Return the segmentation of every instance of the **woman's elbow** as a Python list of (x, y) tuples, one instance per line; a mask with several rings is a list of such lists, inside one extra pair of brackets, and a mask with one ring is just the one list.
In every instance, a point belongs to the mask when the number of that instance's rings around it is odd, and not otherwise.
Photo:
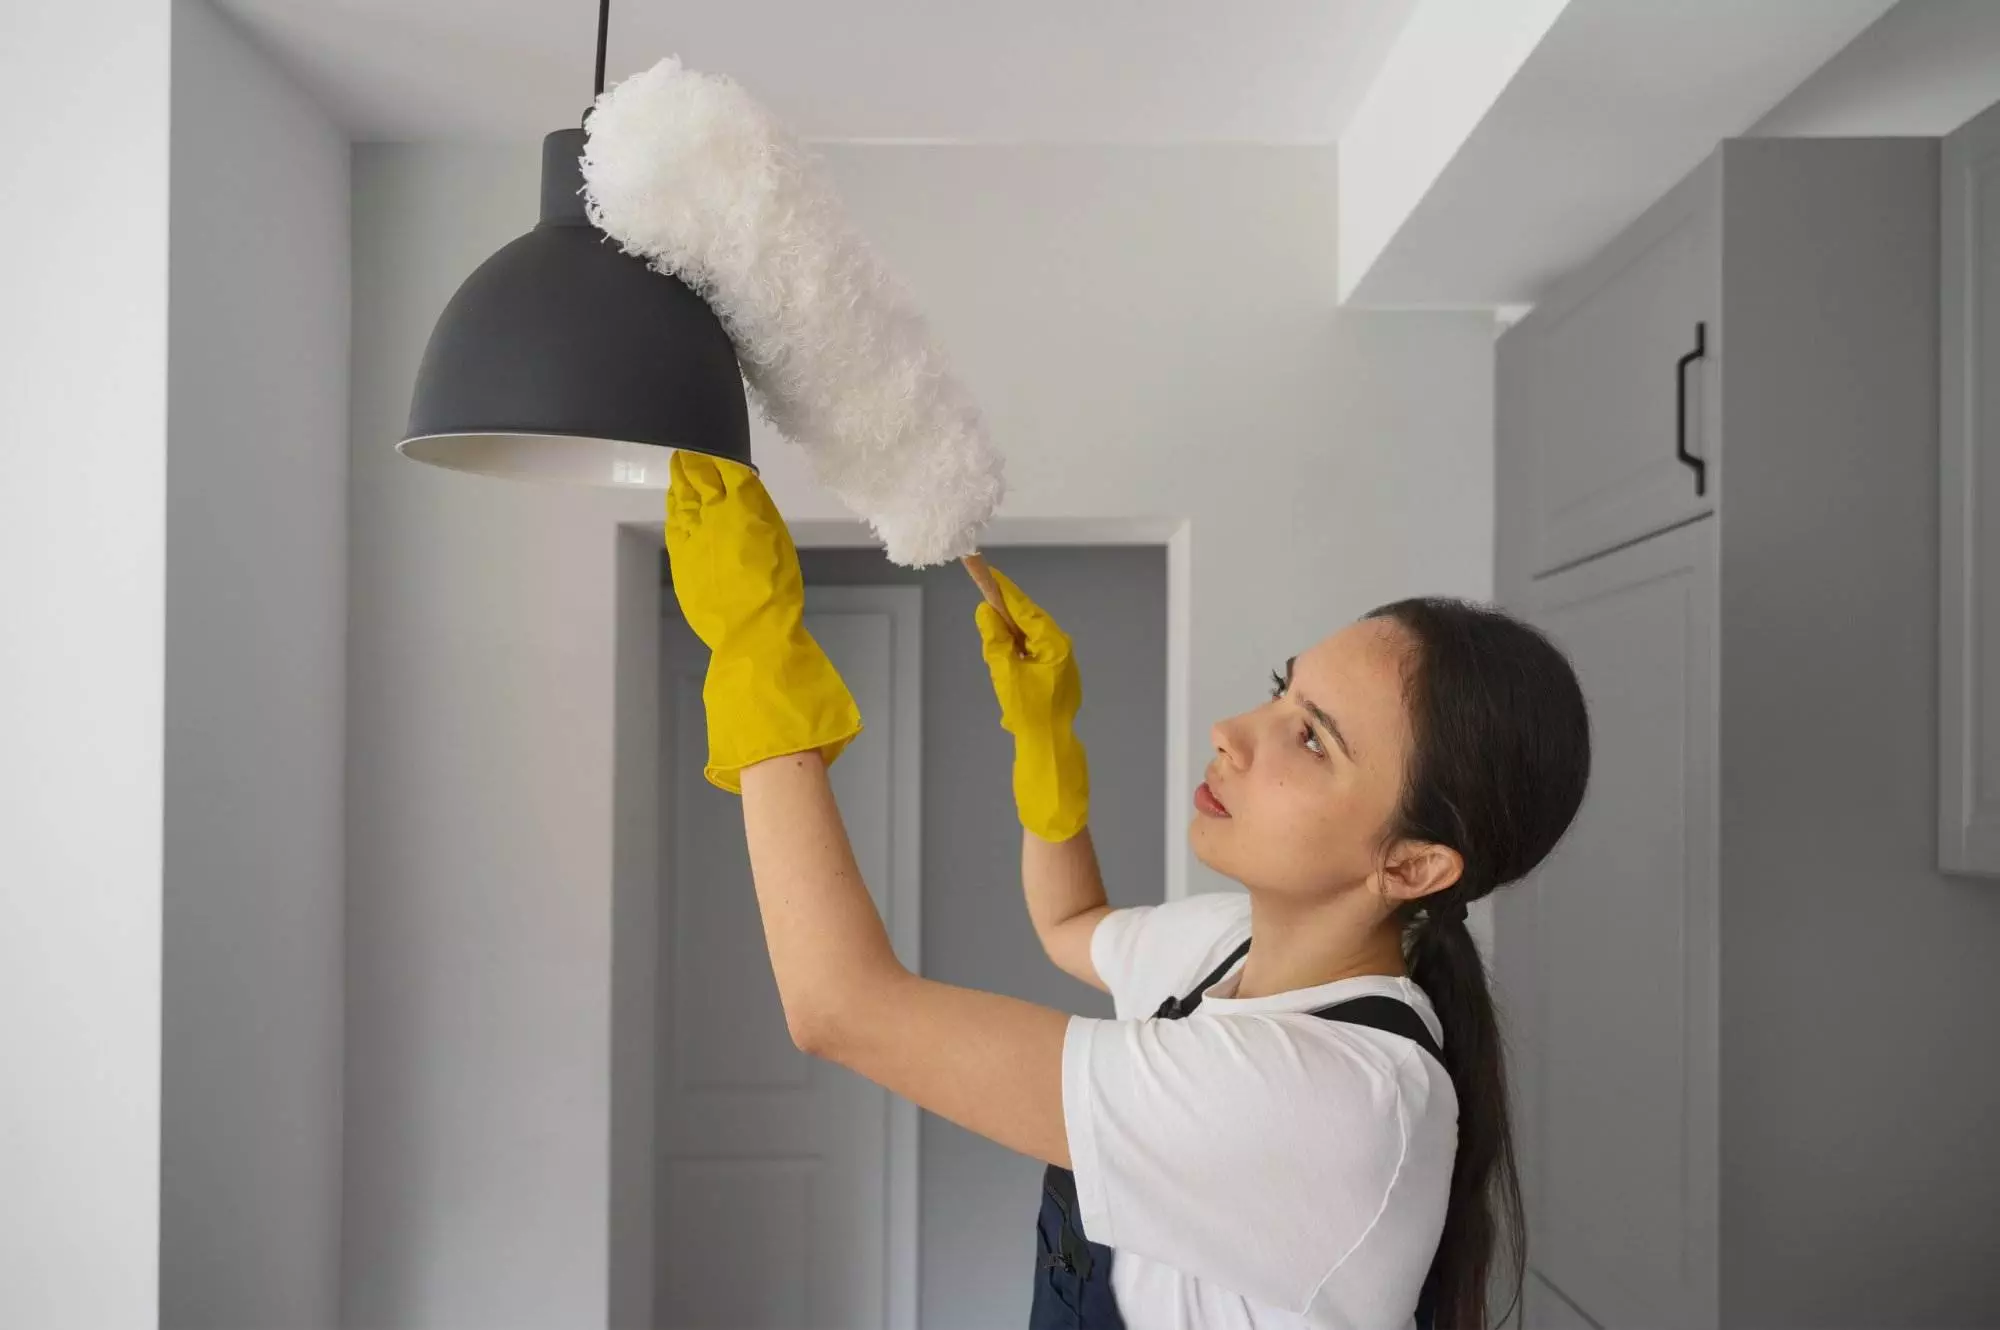
[(824, 1060), (835, 1060), (834, 1051), (838, 1043), (837, 1032), (838, 1018), (822, 1004), (800, 1004), (786, 1008), (786, 1020), (789, 1035), (794, 1045), (799, 1051)]
[(809, 996), (802, 994), (785, 1003), (786, 1024), (793, 1045), (806, 1054), (854, 1069), (854, 1060), (863, 1054), (864, 1038), (893, 1024), (893, 1014), (906, 1004), (909, 995), (905, 984), (913, 977), (893, 962), (877, 971), (847, 977), (845, 981)]

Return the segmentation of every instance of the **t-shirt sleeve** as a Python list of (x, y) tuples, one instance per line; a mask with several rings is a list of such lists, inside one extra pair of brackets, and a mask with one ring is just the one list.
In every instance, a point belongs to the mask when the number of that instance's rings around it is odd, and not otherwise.
[(1062, 1081), (1067, 1131), (1085, 1231), (1091, 1239), (1168, 1265), (1256, 1301), (1303, 1314), (1326, 1278), (1367, 1236), (1384, 1209), (1401, 1168), (1410, 1131), (1398, 1084), (1398, 1056), (1350, 1029), (1307, 1017), (1244, 1016), (1176, 1021), (1106, 1021), (1074, 1017), (1066, 1032)]
[(1115, 1014), (1123, 1020), (1151, 1015), (1164, 997), (1181, 995), (1219, 962), (1248, 931), (1248, 899), (1238, 894), (1206, 893), (1163, 904), (1115, 909), (1100, 919), (1091, 937), (1092, 966), (1113, 998)]

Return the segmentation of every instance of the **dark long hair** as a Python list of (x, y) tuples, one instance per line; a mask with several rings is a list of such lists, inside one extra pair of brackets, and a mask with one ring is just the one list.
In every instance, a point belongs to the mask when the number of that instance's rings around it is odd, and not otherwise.
[(1514, 1299), (1496, 1320), (1502, 1323), (1518, 1304), (1526, 1258), (1524, 1216), (1510, 1122), (1503, 1046), (1484, 964), (1464, 921), (1464, 906), (1531, 872), (1563, 837), (1582, 801), (1590, 769), (1590, 728), (1582, 691), (1565, 656), (1538, 630), (1488, 606), (1429, 596), (1388, 604), (1365, 617), (1389, 619), (1403, 627), (1410, 644), (1403, 689), (1414, 742), (1400, 806), (1387, 828), (1387, 844), (1408, 840), (1447, 845), (1463, 858), (1463, 873), (1452, 886), (1408, 907), (1404, 947), (1412, 979), (1430, 998), (1443, 1028), (1445, 1061), (1458, 1099), (1458, 1144), (1442, 1236), (1424, 1289), (1437, 1330), (1486, 1330), (1489, 1276), (1502, 1260), (1513, 1276)]

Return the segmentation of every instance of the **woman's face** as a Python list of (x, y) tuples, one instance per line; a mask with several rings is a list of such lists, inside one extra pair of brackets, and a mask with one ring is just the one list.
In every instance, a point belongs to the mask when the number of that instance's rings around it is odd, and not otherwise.
[(1364, 883), (1380, 866), (1383, 834), (1399, 802), (1411, 741), (1404, 700), (1405, 630), (1389, 619), (1351, 623), (1294, 659), (1280, 693), (1259, 707), (1215, 724), (1211, 736), (1216, 753), (1206, 773), (1208, 789), (1226, 812), (1223, 816), (1197, 792), (1190, 842), (1200, 861), (1253, 889), (1306, 897), (1330, 895)]

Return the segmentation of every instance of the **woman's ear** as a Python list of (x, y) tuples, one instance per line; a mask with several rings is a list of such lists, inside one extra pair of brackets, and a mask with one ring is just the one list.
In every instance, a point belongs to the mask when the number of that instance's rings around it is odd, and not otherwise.
[(1429, 842), (1403, 842), (1396, 847), (1382, 870), (1384, 893), (1395, 903), (1404, 904), (1447, 889), (1459, 881), (1464, 869), (1463, 857), (1451, 847)]

